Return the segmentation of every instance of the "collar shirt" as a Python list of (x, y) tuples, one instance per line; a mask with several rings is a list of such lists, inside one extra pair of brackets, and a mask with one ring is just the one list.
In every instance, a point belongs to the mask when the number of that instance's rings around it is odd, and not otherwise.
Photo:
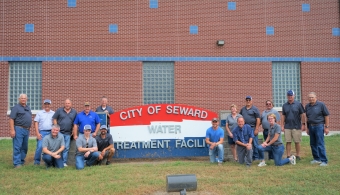
[(289, 102), (284, 103), (282, 107), (282, 115), (286, 116), (285, 117), (284, 126), (285, 129), (301, 129), (301, 113), (302, 115), (305, 111), (301, 103), (297, 101), (293, 100), (295, 101), (290, 104)]
[(48, 112), (44, 111), (46, 110), (40, 110), (36, 115), (34, 119), (35, 122), (38, 122), (38, 126), (39, 130), (51, 130), (53, 123), (52, 124), (53, 119), (52, 118), (55, 112), (51, 110)]
[(86, 125), (91, 125), (91, 133), (93, 133), (95, 131), (96, 127), (97, 124), (100, 123), (100, 119), (97, 113), (94, 112), (90, 110), (91, 111), (87, 114), (83, 111), (77, 114), (76, 119), (75, 118), (74, 124), (79, 126), (79, 131), (82, 135), (83, 133), (85, 124)]
[(268, 129), (266, 130), (270, 129), (270, 125), (267, 119), (267, 115), (271, 113), (275, 114), (276, 118), (276, 122), (279, 121), (280, 121), (280, 114), (276, 110), (272, 108), (271, 110), (267, 110), (263, 111), (262, 115), (261, 116), (261, 121), (263, 129)]
[(233, 138), (234, 142), (239, 141), (245, 144), (249, 143), (249, 139), (252, 138), (254, 138), (253, 130), (252, 129), (248, 124), (243, 124), (245, 125), (241, 128), (238, 126), (234, 128), (233, 133)]
[(306, 104), (305, 108), (306, 110), (306, 115), (308, 124), (324, 124), (325, 122), (325, 121), (324, 117), (329, 115), (330, 114), (326, 106), (323, 102), (317, 101), (316, 102), (314, 105), (309, 104), (311, 103)]
[(43, 138), (43, 142), (42, 146), (43, 148), (47, 148), (49, 151), (54, 152), (58, 151), (61, 147), (61, 146), (65, 146), (64, 137), (61, 133), (57, 133), (59, 134), (55, 137), (57, 138), (53, 138), (52, 134), (50, 134), (46, 136)]

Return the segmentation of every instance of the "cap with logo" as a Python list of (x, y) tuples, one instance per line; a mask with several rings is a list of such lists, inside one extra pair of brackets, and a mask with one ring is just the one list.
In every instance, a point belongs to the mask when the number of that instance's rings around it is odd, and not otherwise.
[(49, 99), (45, 99), (44, 101), (44, 105), (46, 103), (51, 104), (51, 100)]
[(84, 105), (85, 106), (90, 106), (90, 103), (89, 102), (85, 102)]
[(217, 118), (213, 118), (212, 121), (212, 122), (216, 121), (217, 123), (218, 119)]
[(287, 92), (287, 96), (294, 96), (295, 94), (293, 90), (288, 90)]
[(91, 125), (85, 125), (84, 128), (84, 130), (92, 130)]
[(248, 99), (252, 100), (252, 97), (250, 96), (246, 96), (245, 100), (246, 99)]
[(101, 125), (100, 130), (107, 130), (107, 126), (105, 125)]

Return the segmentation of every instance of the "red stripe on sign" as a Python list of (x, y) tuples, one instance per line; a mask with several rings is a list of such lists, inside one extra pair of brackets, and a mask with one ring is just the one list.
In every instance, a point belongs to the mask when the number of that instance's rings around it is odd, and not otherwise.
[(170, 122), (181, 122), (184, 120), (188, 120), (209, 121), (216, 117), (217, 117), (217, 113), (204, 109), (192, 106), (185, 105), (181, 104), (151, 104), (135, 107), (129, 108), (115, 113), (110, 116), (110, 127), (119, 126), (142, 125), (149, 125), (153, 122), (161, 121)]

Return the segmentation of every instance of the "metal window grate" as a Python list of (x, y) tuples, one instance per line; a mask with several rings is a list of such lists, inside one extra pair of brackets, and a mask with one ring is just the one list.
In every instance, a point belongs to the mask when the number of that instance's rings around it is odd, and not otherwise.
[(9, 101), (8, 110), (18, 103), (18, 98), (21, 93), (27, 94), (28, 98), (27, 105), (29, 105), (32, 110), (41, 110), (42, 90), (42, 62), (9, 62)]
[(301, 90), (300, 69), (300, 63), (298, 62), (273, 62), (272, 65), (272, 83), (273, 91), (274, 103), (277, 107), (281, 107), (287, 100), (286, 96), (286, 92), (291, 89), (295, 92), (295, 100), (302, 102), (301, 101)]
[(143, 65), (143, 103), (146, 104), (169, 103), (174, 103), (174, 62), (144, 62)]

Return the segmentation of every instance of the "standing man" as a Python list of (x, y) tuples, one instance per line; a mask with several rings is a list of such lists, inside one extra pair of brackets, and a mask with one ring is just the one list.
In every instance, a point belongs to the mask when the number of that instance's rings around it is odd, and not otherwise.
[[(280, 114), (274, 108), (273, 110), (274, 104), (271, 100), (266, 100), (265, 105), (266, 103), (266, 110), (264, 110), (261, 116), (261, 122), (263, 130), (263, 133), (264, 141), (266, 141), (268, 136), (268, 130), (270, 129), (270, 125), (267, 119), (268, 114), (272, 113), (276, 115), (275, 123), (280, 124)], [(268, 151), (269, 159), (274, 159), (271, 151)]]
[(60, 129), (59, 125), (53, 125), (52, 128), (51, 133), (43, 138), (43, 159), (45, 163), (47, 168), (51, 167), (51, 166), (59, 168), (64, 168), (63, 160), (62, 156), (62, 152), (65, 148), (65, 144), (63, 134), (59, 134)]
[(107, 129), (106, 125), (102, 125), (100, 128), (101, 133), (99, 134), (101, 135), (96, 136), (97, 148), (98, 146), (99, 155), (98, 160), (99, 160), (98, 164), (100, 164), (106, 160), (106, 165), (109, 165), (112, 158), (114, 154), (115, 150), (113, 146), (113, 142), (112, 135), (107, 133), (108, 130)]
[(292, 140), (293, 140), (295, 144), (296, 154), (296, 156), (295, 154), (297, 160), (301, 160), (300, 155), (300, 143), (302, 140), (302, 131), (304, 131), (305, 127), (305, 121), (304, 110), (303, 105), (299, 102), (295, 100), (295, 94), (293, 90), (288, 90), (287, 93), (287, 97), (288, 101), (282, 106), (282, 125), (281, 127), (284, 132), (286, 144), (287, 159), (291, 156), (291, 144)]
[(58, 124), (60, 127), (60, 133), (63, 135), (65, 144), (65, 148), (62, 155), (65, 168), (67, 166), (68, 156), (69, 151), (70, 147), (70, 141), (72, 133), (73, 125), (75, 119), (77, 114), (76, 110), (72, 108), (72, 103), (70, 99), (66, 99), (64, 105), (64, 107), (62, 107), (56, 110), (55, 114), (53, 116), (53, 123), (54, 125)]
[(91, 136), (91, 125), (86, 124), (84, 127), (83, 131), (84, 133), (79, 135), (79, 137), (76, 141), (76, 149), (77, 147), (76, 156), (76, 169), (80, 170), (84, 168), (84, 164), (88, 165), (86, 166), (91, 166), (95, 164), (96, 163), (99, 156), (99, 154), (97, 146), (96, 139)]
[(51, 133), (52, 125), (52, 118), (55, 112), (50, 109), (51, 101), (52, 100), (46, 99), (45, 99), (43, 103), (43, 110), (39, 111), (36, 115), (34, 119), (35, 123), (35, 128), (37, 139), (37, 143), (36, 150), (34, 158), (34, 165), (40, 165), (42, 149), (43, 138)]
[[(213, 118), (212, 121), (212, 127), (208, 128), (206, 131), (206, 140), (205, 140), (209, 148), (209, 152), (210, 160), (211, 163), (217, 162), (218, 164), (219, 165), (223, 165), (222, 164), (224, 157), (224, 149), (223, 145), (224, 139), (224, 133), (223, 129), (219, 127), (219, 123), (217, 118)], [(218, 158), (215, 157), (219, 156), (218, 157)]]
[(28, 139), (29, 137), (30, 129), (32, 122), (32, 113), (30, 108), (27, 104), (26, 106), (27, 99), (28, 99), (26, 94), (20, 94), (18, 99), (19, 103), (12, 108), (11, 110), (9, 122), (10, 130), (10, 135), (12, 139), (13, 145), (13, 163), (15, 168), (20, 168), (25, 162), (25, 158), (27, 154), (28, 148)]
[(257, 107), (253, 106), (252, 97), (250, 96), (246, 96), (246, 106), (245, 106), (241, 109), (239, 114), (241, 114), (244, 118), (245, 124), (247, 124), (251, 127), (253, 131), (254, 137), (252, 141), (253, 149), (253, 157), (252, 155), (253, 160), (257, 160), (262, 159), (262, 153), (259, 153), (257, 148), (258, 142), (258, 135), (260, 123), (260, 113)]
[(315, 92), (310, 92), (308, 95), (309, 104), (305, 106), (308, 128), (306, 129), (307, 133), (310, 137), (310, 144), (312, 152), (313, 158), (310, 164), (320, 164), (320, 166), (328, 166), (328, 160), (326, 154), (324, 139), (324, 134), (329, 134), (329, 111), (324, 103), (317, 100)]
[(74, 122), (73, 134), (73, 138), (76, 140), (78, 137), (78, 130), (79, 128), (79, 133), (82, 134), (84, 133), (84, 126), (86, 125), (90, 125), (91, 127), (91, 129), (92, 137), (95, 138), (99, 130), (100, 126), (100, 120), (98, 114), (92, 111), (90, 107), (90, 103), (89, 102), (85, 102), (84, 107), (85, 105), (85, 110), (79, 113), (78, 113)]
[(254, 137), (253, 128), (250, 127), (250, 125), (246, 124), (244, 119), (242, 116), (237, 119), (238, 126), (233, 129), (233, 139), (237, 146), (236, 148), (239, 162), (240, 164), (244, 164), (245, 161), (247, 167), (251, 167), (250, 166), (252, 162), (252, 155), (253, 151), (252, 146), (252, 142)]
[(110, 115), (114, 113), (113, 108), (107, 105), (108, 103), (108, 102), (107, 98), (103, 96), (101, 100), (101, 106), (97, 107), (95, 112), (106, 112), (107, 116), (107, 125), (108, 133), (110, 133)]

